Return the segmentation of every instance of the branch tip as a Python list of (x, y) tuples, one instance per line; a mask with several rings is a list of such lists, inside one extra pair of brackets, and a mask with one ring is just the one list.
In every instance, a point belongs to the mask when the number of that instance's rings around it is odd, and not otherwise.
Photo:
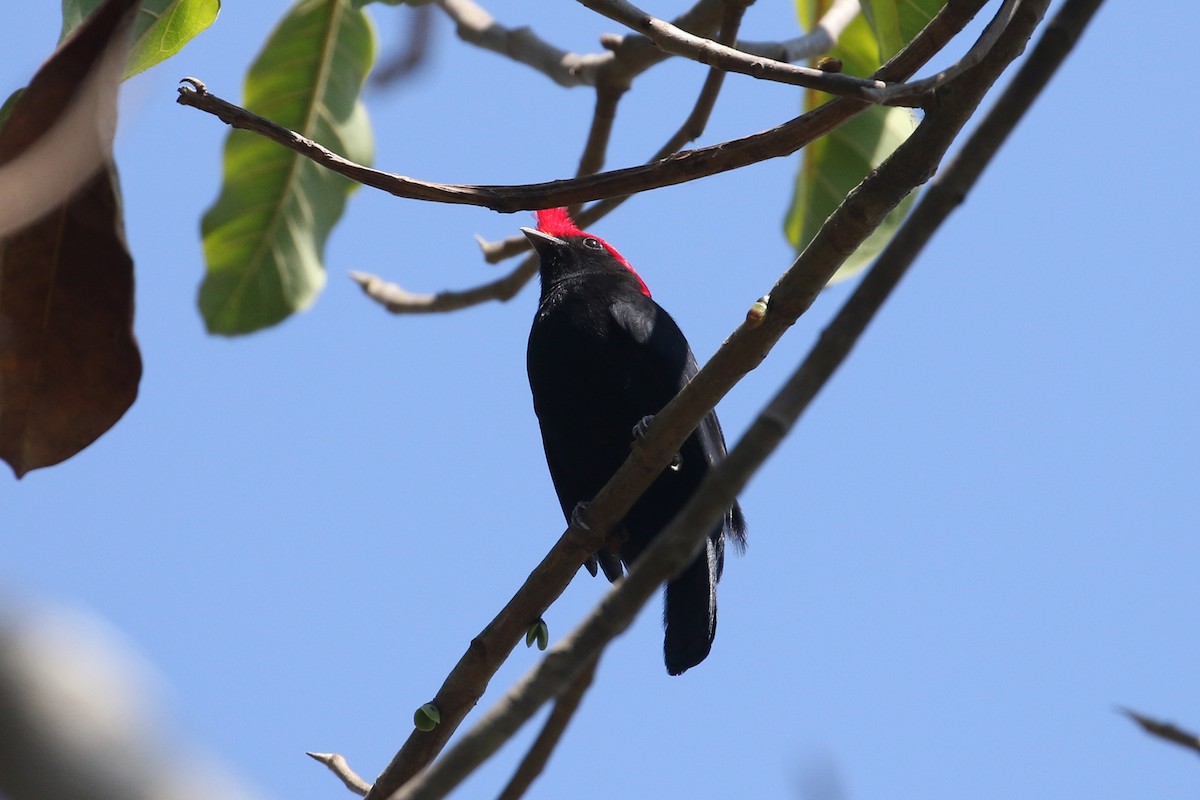
[(340, 779), (349, 790), (361, 797), (365, 797), (371, 788), (371, 784), (367, 782), (352, 769), (344, 757), (335, 753), (321, 753), (309, 751), (305, 754), (323, 764)]

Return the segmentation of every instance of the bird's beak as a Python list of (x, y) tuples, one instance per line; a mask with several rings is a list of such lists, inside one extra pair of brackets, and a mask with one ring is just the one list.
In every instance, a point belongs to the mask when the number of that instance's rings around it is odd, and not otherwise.
[(566, 242), (563, 240), (545, 233), (533, 228), (525, 227), (519, 228), (529, 241), (535, 251), (541, 256), (551, 251), (565, 246)]

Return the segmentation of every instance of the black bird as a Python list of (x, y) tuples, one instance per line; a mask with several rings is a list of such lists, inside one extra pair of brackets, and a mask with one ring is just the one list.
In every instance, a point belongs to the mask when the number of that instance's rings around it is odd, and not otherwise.
[[(522, 228), (540, 259), (541, 293), (527, 348), (527, 370), (549, 469), (564, 514), (569, 521), (578, 504), (590, 501), (628, 457), (634, 437), (698, 371), (694, 355), (675, 321), (650, 297), (649, 289), (625, 259), (606, 241), (578, 229), (564, 208), (537, 211), (538, 229)], [(718, 418), (711, 411), (683, 444), (673, 464), (662, 473), (630, 511), (609, 542), (586, 566), (595, 575), (597, 561), (610, 581), (615, 581), (687, 502), (710, 467), (726, 456), (726, 447)], [(688, 567), (666, 585), (664, 614), (666, 671), (675, 676), (705, 660), (716, 630), (716, 585), (722, 575), (726, 537), (739, 549), (745, 545), (746, 525), (739, 505), (735, 501)]]

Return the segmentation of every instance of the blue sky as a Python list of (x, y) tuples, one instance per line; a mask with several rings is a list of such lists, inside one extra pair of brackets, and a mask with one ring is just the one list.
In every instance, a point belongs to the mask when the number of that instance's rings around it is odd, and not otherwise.
[[(674, 680), (663, 671), (657, 602), (615, 644), (533, 798), (797, 796), (831, 780), (850, 798), (1195, 797), (1198, 779), (1188, 754), (1147, 738), (1112, 711), (1116, 703), (1200, 728), (1196, 695), (1200, 466), (1197, 260), (1191, 243), (1198, 173), (1190, 153), (1197, 119), (1185, 92), (1198, 9), (1177, 0), (1161, 4), (1152, 30), (1136, 4), (1107, 3), (1063, 70), (876, 320), (855, 352), (743, 495), (751, 546), (727, 564), (715, 651), (703, 665)], [(226, 3), (217, 24), (177, 56), (124, 86), (117, 154), (137, 275), (137, 331), (146, 365), (139, 401), (114, 429), (76, 458), (18, 481), (0, 475), (1, 587), (16, 598), (88, 608), (122, 630), (164, 677), (177, 724), (269, 797), (328, 798), (344, 790), (304, 750), (340, 751), (368, 778), (384, 766), (463, 649), (515, 589), (564, 527), (546, 469), (524, 371), (524, 347), (537, 292), (450, 315), (393, 318), (364, 298), (346, 270), (372, 271), (418, 292), (472, 286), (500, 273), (480, 259), (471, 235), (509, 236), (530, 217), (399, 200), (367, 189), (356, 193), (328, 246), (329, 286), (312, 309), (265, 333), (232, 340), (206, 336), (194, 302), (202, 270), (198, 218), (217, 195), (224, 125), (174, 102), (176, 79), (190, 74), (237, 102), (245, 69), (286, 3)], [(414, 82), (367, 96), (381, 168), (432, 180), (523, 183), (573, 172), (593, 98), (458, 41), (442, 19), (431, 64)], [(634, 199), (593, 229), (623, 251), (706, 359), (792, 260), (781, 227), (796, 163), (780, 160)], [(702, 68), (678, 61), (643, 76), (619, 113), (610, 166), (638, 163), (677, 127), (703, 77)], [(850, 291), (835, 286), (718, 408), (728, 435), (735, 441)], [(798, 92), (732, 75), (704, 143), (740, 136), (794, 116)], [(54, 4), (21, 5), (0, 36), (3, 92), (24, 83), (53, 46), (59, 23)], [(508, 24), (532, 23), (561, 46), (586, 51), (614, 25), (566, 2), (530, 20), (528, 3), (490, 2), (491, 12)], [(606, 587), (582, 574), (546, 615), (553, 639), (570, 630)], [(747, 16), (747, 38), (785, 38), (796, 30), (788, 4), (757, 3)], [(532, 728), (455, 795), (494, 796)], [(533, 665), (536, 652), (516, 650), (481, 705)], [(396, 12), (373, 8), (385, 49), (396, 37)], [(684, 2), (651, 7), (668, 17)]]

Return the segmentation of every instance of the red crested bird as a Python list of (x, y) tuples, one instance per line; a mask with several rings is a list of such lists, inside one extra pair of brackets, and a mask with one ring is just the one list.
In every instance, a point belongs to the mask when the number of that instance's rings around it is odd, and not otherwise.
[[(647, 287), (625, 258), (604, 240), (578, 229), (564, 208), (537, 211), (537, 229), (521, 228), (540, 258), (541, 293), (526, 352), (528, 375), (549, 469), (564, 514), (569, 521), (579, 505), (592, 499), (628, 457), (634, 438), (697, 372), (697, 363), (688, 343), (675, 321), (651, 297)], [(724, 437), (716, 415), (711, 411), (684, 443), (674, 461), (635, 504), (606, 544), (586, 565), (595, 576), (597, 562), (611, 582), (616, 580), (693, 495), (708, 469), (726, 455)], [(666, 585), (664, 614), (666, 671), (675, 676), (705, 660), (716, 630), (716, 585), (722, 575), (726, 537), (741, 549), (747, 528), (740, 508), (735, 501), (689, 565)]]

